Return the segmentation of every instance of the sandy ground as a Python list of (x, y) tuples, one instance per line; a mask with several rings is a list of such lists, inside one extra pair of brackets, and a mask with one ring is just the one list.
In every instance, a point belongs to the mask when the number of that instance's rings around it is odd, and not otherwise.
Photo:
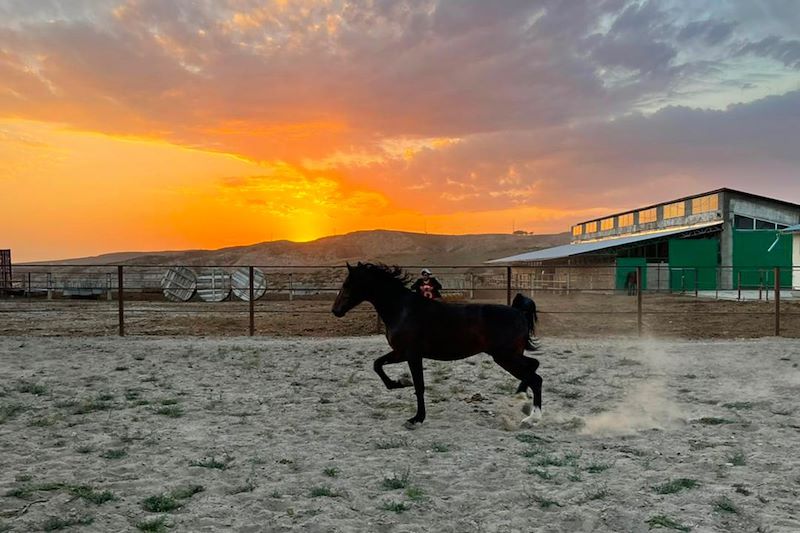
[[(544, 384), (544, 419), (534, 429), (518, 429), (524, 400), (511, 394), (517, 383), (484, 355), (453, 363), (426, 362), (428, 421), (414, 432), (403, 429), (402, 422), (413, 414), (413, 390), (387, 391), (372, 371), (372, 360), (386, 351), (385, 338), (375, 337), (329, 339), (0, 337), (0, 531), (42, 530), (80, 521), (79, 531), (167, 530), (174, 531), (373, 531), (377, 532), (644, 531), (661, 526), (706, 531), (776, 532), (800, 530), (800, 487), (798, 401), (800, 390), (800, 342), (788, 339), (681, 341), (614, 339), (545, 339), (539, 356)], [(181, 505), (172, 511), (148, 512), (147, 502)], [(388, 367), (395, 377), (405, 368)]]
[[(643, 299), (643, 330), (645, 334), (665, 338), (757, 338), (775, 334), (775, 302), (753, 301), (737, 302), (677, 295), (647, 293)], [(580, 338), (635, 334), (637, 330), (637, 298), (624, 295), (586, 292), (566, 294), (537, 292), (533, 295), (540, 312), (539, 333), (543, 336)], [(114, 301), (49, 300), (17, 298), (0, 300), (0, 335), (74, 336), (115, 335), (118, 330), (118, 303)], [(247, 335), (249, 328), (248, 304), (243, 302), (206, 303), (202, 302), (175, 303), (152, 301), (128, 301), (125, 308), (125, 330), (129, 335)], [(363, 304), (350, 313), (345, 320), (336, 319), (330, 312), (332, 300), (311, 300), (277, 301), (259, 300), (255, 307), (255, 329), (257, 335), (288, 337), (300, 336), (331, 337), (375, 334), (380, 331), (374, 309), (368, 304)], [(800, 337), (800, 300), (781, 302), (781, 336)], [(492, 303), (506, 303), (504, 299)]]

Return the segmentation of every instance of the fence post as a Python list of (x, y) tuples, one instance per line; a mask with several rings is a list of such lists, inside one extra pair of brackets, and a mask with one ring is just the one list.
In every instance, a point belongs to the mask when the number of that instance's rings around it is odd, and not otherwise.
[(699, 271), (697, 267), (695, 267), (694, 272), (695, 295), (695, 298), (698, 298), (699, 294)]
[(28, 272), (27, 277), (27, 297), (31, 298), (31, 290), (32, 286), (31, 281), (31, 272)]
[(250, 265), (249, 270), (249, 335), (254, 336), (255, 325), (254, 320), (254, 267)]
[(775, 267), (774, 271), (775, 281), (775, 336), (780, 336), (780, 267)]
[(742, 297), (741, 290), (742, 290), (741, 283), (742, 274), (740, 270), (738, 273), (737, 271), (737, 277), (738, 297), (738, 301), (742, 301)]
[(47, 278), (47, 299), (50, 300), (53, 298), (53, 280), (52, 273), (48, 271)]
[(507, 266), (506, 269), (506, 279), (507, 301), (507, 305), (511, 306), (511, 266)]
[(293, 301), (293, 275), (291, 272), (289, 275), (289, 302)]
[(637, 291), (637, 331), (639, 336), (643, 335), (642, 334), (643, 324), (642, 301), (642, 267), (637, 265), (637, 285), (636, 283)]
[(119, 332), (119, 336), (125, 336), (124, 315), (124, 285), (123, 266), (118, 264), (117, 275), (118, 273), (118, 314)]

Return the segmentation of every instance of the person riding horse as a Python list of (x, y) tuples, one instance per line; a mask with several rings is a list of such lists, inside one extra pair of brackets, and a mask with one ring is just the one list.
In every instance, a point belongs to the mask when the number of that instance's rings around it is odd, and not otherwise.
[(431, 270), (427, 268), (423, 268), (421, 271), (421, 276), (411, 287), (412, 290), (425, 297), (431, 299), (438, 299), (442, 298), (441, 292), (442, 286), (440, 282), (433, 276)]

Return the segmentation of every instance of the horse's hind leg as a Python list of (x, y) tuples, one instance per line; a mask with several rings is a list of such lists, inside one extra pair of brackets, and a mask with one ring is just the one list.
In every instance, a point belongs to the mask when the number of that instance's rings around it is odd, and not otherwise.
[(541, 418), (542, 412), (542, 377), (535, 373), (540, 363), (537, 359), (518, 354), (508, 355), (490, 354), (494, 358), (495, 362), (515, 377), (521, 381), (518, 392), (526, 392), (529, 387), (533, 393), (532, 405), (529, 416), (522, 420), (523, 424), (531, 424), (536, 422)]
[(394, 351), (391, 352), (374, 360), (373, 368), (388, 389), (394, 389), (408, 387), (413, 384), (410, 380), (401, 378), (400, 380), (393, 380), (389, 378), (383, 369), (384, 364), (393, 364), (407, 361), (407, 359), (404, 355)]

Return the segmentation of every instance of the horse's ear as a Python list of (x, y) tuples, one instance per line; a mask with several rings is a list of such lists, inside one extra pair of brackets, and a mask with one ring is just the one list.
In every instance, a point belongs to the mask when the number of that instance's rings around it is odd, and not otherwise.
[(353, 268), (349, 263), (350, 262), (346, 262), (346, 267), (347, 265), (348, 272), (352, 272)]
[(363, 264), (360, 260), (357, 264), (358, 267), (362, 267), (363, 265)]

